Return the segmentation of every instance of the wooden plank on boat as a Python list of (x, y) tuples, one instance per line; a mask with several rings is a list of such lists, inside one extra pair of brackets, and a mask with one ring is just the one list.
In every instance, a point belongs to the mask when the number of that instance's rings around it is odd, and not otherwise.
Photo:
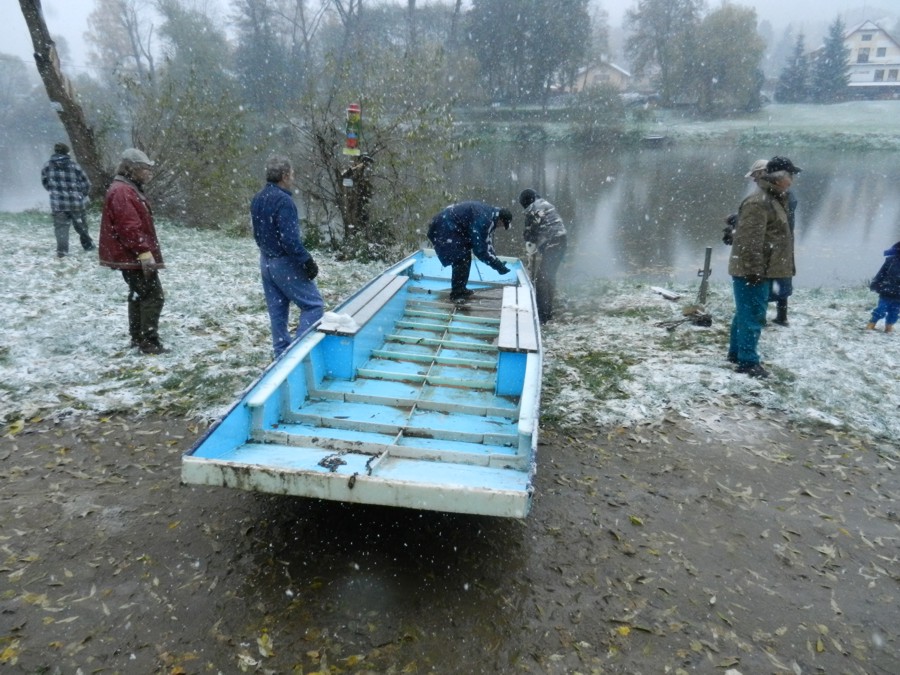
[(501, 350), (512, 351), (536, 351), (538, 347), (537, 329), (535, 323), (535, 315), (530, 288), (523, 286), (514, 287), (510, 286), (503, 289), (503, 302), (501, 311), (500, 332), (498, 339), (498, 345)]
[(518, 346), (517, 298), (516, 287), (511, 286), (503, 287), (503, 296), (501, 309), (500, 330), (498, 338), (498, 345), (501, 349), (512, 350), (516, 350)]
[(536, 351), (538, 347), (535, 318), (535, 310), (532, 300), (532, 295), (529, 289), (523, 286), (518, 286), (517, 291), (518, 300), (517, 305), (518, 345), (519, 350), (532, 351)]
[(352, 318), (350, 325), (331, 325), (324, 321), (319, 326), (319, 330), (324, 333), (342, 335), (353, 335), (361, 329), (409, 280), (408, 276), (382, 275), (374, 282), (368, 286), (358, 295), (352, 298), (341, 310), (340, 314)]

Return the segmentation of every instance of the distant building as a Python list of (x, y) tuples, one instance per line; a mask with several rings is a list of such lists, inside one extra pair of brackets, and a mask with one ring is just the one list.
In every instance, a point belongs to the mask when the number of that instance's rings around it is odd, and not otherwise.
[(598, 64), (579, 69), (571, 87), (571, 92), (576, 93), (595, 87), (603, 85), (610, 85), (621, 91), (629, 90), (632, 75), (627, 71), (613, 63), (604, 61)]
[(874, 22), (866, 21), (845, 33), (844, 43), (849, 55), (849, 63), (848, 67), (850, 96), (854, 98), (900, 98), (900, 43)]

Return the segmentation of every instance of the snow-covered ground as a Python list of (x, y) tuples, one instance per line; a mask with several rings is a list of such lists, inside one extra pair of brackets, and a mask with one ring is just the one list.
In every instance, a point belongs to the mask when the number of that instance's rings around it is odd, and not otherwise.
[[(120, 275), (97, 264), (96, 254), (73, 249), (71, 257), (57, 261), (48, 213), (0, 214), (0, 247), (3, 251), (0, 298), (0, 421), (14, 429), (40, 416), (119, 411), (169, 411), (208, 418), (220, 415), (270, 360), (270, 337), (253, 239), (235, 239), (218, 232), (188, 230), (162, 223), (158, 227), (167, 264), (162, 278), (167, 297), (161, 323), (161, 336), (171, 353), (146, 357), (128, 348), (125, 287)], [(570, 425), (610, 428), (658, 421), (667, 416), (703, 416), (718, 408), (777, 411), (798, 422), (870, 435), (888, 441), (900, 435), (899, 336), (863, 330), (876, 297), (863, 286), (838, 289), (796, 289), (791, 301), (790, 327), (766, 327), (759, 347), (772, 376), (761, 382), (735, 373), (725, 357), (732, 306), (729, 284), (712, 282), (706, 308), (713, 318), (709, 328), (683, 323), (670, 330), (657, 324), (683, 320), (682, 310), (694, 302), (698, 286), (671, 289), (682, 294), (680, 301), (667, 300), (640, 281), (597, 281), (588, 286), (563, 283), (561, 312), (543, 333), (546, 352), (543, 415)], [(329, 308), (387, 265), (337, 262), (319, 252), (320, 285)], [(96, 239), (96, 219), (90, 228)]]

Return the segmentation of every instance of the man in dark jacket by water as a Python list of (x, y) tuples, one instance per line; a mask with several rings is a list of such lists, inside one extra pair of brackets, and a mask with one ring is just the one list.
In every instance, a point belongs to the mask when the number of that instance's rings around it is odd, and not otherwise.
[(274, 357), (278, 358), (291, 342), (288, 326), (290, 305), (291, 301), (300, 308), (301, 314), (294, 337), (302, 335), (324, 315), (324, 301), (314, 281), (319, 269), (314, 260), (303, 244), (297, 209), (292, 197), (294, 173), (290, 161), (283, 156), (271, 156), (266, 163), (266, 186), (252, 199), (251, 210), (253, 234), (260, 251), (260, 268), (264, 293), (271, 324)]
[(89, 193), (91, 184), (83, 170), (69, 155), (69, 147), (64, 143), (55, 143), (54, 153), (42, 169), (41, 175), (42, 185), (50, 194), (50, 203), (57, 246), (57, 256), (61, 258), (69, 254), (69, 230), (70, 224), (79, 236), (82, 247), (85, 251), (93, 250), (94, 245), (89, 235), (85, 213), (84, 202)]
[(875, 277), (870, 284), (870, 290), (878, 293), (879, 301), (871, 316), (866, 328), (873, 331), (877, 324), (882, 318), (885, 320), (884, 329), (886, 333), (891, 333), (900, 313), (900, 242), (896, 242), (890, 249), (884, 251), (885, 260)]
[(508, 209), (492, 206), (478, 201), (467, 201), (448, 206), (435, 216), (430, 223), (428, 236), (442, 265), (452, 265), (450, 300), (463, 300), (474, 293), (467, 286), (473, 255), (503, 276), (511, 271), (495, 254), (493, 244), (493, 234), (498, 224), (502, 224), (505, 229), (509, 229), (513, 215)]

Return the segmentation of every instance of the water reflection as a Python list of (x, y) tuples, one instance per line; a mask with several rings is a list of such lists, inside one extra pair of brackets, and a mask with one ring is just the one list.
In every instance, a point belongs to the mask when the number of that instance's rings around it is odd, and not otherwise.
[[(799, 149), (786, 152), (773, 148), (672, 147), (605, 153), (524, 144), (515, 146), (492, 146), (472, 151), (455, 180), (462, 194), (505, 204), (513, 203), (520, 189), (533, 186), (554, 202), (572, 230), (566, 272), (571, 277), (638, 278), (656, 282), (689, 283), (696, 280), (707, 246), (713, 247), (713, 280), (726, 281), (729, 249), (721, 241), (724, 216), (734, 211), (752, 186), (743, 176), (754, 159), (785, 153), (804, 169), (794, 184), (799, 203), (796, 232), (797, 286), (831, 287), (864, 283), (881, 265), (882, 251), (900, 239), (900, 167), (894, 153)], [(514, 236), (497, 238), (500, 251), (519, 255), (521, 218), (516, 219)]]
[[(743, 176), (754, 159), (785, 153), (804, 169), (794, 185), (799, 199), (796, 234), (797, 287), (831, 287), (861, 283), (878, 271), (884, 250), (900, 239), (900, 164), (895, 153), (803, 149), (703, 147), (672, 146), (613, 152), (554, 146), (524, 140), (516, 144), (491, 145), (471, 150), (451, 179), (447, 189), (463, 198), (473, 198), (510, 206), (516, 216), (515, 230), (495, 237), (499, 252), (522, 255), (521, 210), (515, 199), (522, 188), (533, 187), (553, 201), (571, 230), (568, 260), (561, 273), (577, 278), (637, 278), (651, 282), (695, 283), (707, 245), (712, 247), (713, 280), (726, 281), (729, 250), (721, 241), (724, 216), (734, 211), (751, 186)], [(40, 187), (40, 168), (50, 153), (24, 142), (0, 159), (0, 212), (48, 206), (46, 192)]]

